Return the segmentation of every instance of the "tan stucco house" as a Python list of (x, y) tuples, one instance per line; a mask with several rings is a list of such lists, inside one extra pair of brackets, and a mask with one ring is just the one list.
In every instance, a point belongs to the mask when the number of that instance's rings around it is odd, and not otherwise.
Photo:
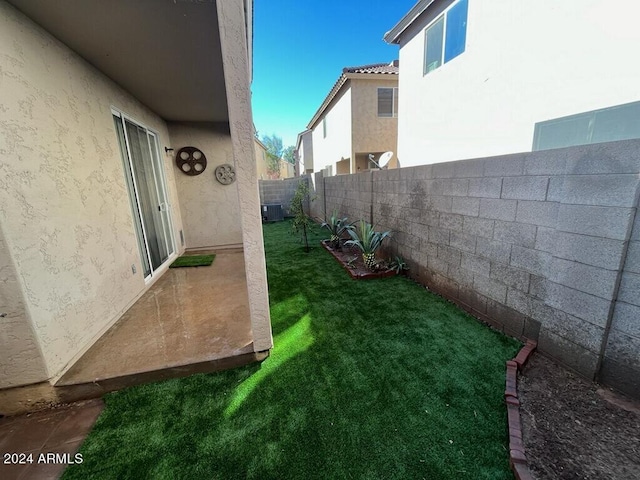
[[(238, 304), (226, 305), (222, 301), (210, 308), (211, 318), (240, 325), (247, 337), (236, 353), (266, 353), (272, 346), (250, 99), (253, 1), (249, 0), (202, 1), (0, 0), (0, 415), (19, 409), (15, 404), (60, 400), (56, 389), (82, 357), (123, 322), (118, 322), (143, 300), (154, 306), (173, 288), (165, 280), (170, 277), (187, 284), (194, 274), (167, 268), (184, 251), (217, 251), (222, 262), (226, 251), (239, 252), (232, 286), (225, 285), (226, 272), (220, 272), (216, 289), (237, 292)], [(182, 147), (193, 147), (197, 175), (188, 175), (175, 158)], [(216, 166), (236, 172), (229, 185), (216, 180)], [(127, 363), (134, 364), (147, 352), (152, 355), (158, 343), (151, 342)], [(110, 358), (122, 357), (133, 337), (124, 338)], [(181, 348), (188, 354), (196, 340), (185, 330)], [(187, 304), (173, 315), (184, 320)], [(183, 286), (181, 301), (188, 299), (188, 285)], [(163, 315), (162, 321), (173, 321), (172, 315)], [(86, 378), (87, 386), (99, 379)]]
[(267, 154), (267, 149), (265, 145), (256, 137), (254, 137), (255, 156), (257, 175), (257, 179), (268, 179), (269, 177), (268, 171)]
[(394, 152), (389, 168), (399, 166), (396, 155), (398, 108), (398, 61), (387, 64), (377, 64), (344, 68), (342, 73), (307, 126), (307, 130), (311, 131), (313, 159), (313, 172), (324, 171), (325, 175), (357, 173), (376, 167), (370, 160), (370, 154), (375, 162), (386, 151)]
[(255, 157), (257, 173), (257, 179), (262, 180), (280, 178), (280, 179), (291, 178), (295, 176), (295, 172), (294, 165), (281, 158), (278, 163), (279, 167), (277, 174), (269, 172), (268, 157), (268, 152), (266, 146), (256, 137), (254, 138), (255, 148)]

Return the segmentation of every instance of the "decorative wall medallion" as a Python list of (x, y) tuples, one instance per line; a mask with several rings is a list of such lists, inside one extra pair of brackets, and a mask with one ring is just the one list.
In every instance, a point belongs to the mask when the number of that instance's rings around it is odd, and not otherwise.
[(189, 147), (184, 147), (179, 150), (176, 156), (176, 165), (181, 171), (187, 175), (193, 176), (201, 174), (206, 169), (207, 161), (203, 152), (196, 148), (188, 146)]
[(229, 164), (223, 164), (216, 167), (215, 172), (216, 179), (223, 185), (229, 185), (235, 181), (235, 170), (233, 166)]

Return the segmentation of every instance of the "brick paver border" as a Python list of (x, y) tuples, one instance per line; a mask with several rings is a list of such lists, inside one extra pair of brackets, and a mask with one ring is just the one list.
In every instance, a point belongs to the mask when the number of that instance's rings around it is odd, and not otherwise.
[(520, 415), (520, 402), (518, 398), (517, 385), (517, 379), (518, 371), (522, 370), (531, 355), (536, 348), (537, 344), (535, 341), (528, 340), (525, 345), (518, 353), (515, 358), (506, 362), (506, 377), (505, 400), (507, 408), (509, 435), (510, 465), (513, 472), (517, 480), (535, 480), (530, 472), (525, 454), (522, 432), (522, 427)]

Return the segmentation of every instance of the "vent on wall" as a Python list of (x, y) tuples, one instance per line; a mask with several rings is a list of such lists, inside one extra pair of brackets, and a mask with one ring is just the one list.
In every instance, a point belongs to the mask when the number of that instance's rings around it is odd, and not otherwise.
[(284, 217), (282, 206), (281, 204), (266, 204), (261, 206), (262, 212), (262, 218), (263, 222), (283, 221)]

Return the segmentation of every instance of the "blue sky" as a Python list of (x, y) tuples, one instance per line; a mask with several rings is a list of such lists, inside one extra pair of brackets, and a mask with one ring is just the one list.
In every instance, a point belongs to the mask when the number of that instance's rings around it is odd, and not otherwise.
[(252, 89), (252, 98), (254, 122), (260, 136), (275, 134), (282, 137), (284, 146), (295, 144), (297, 134), (304, 129), (341, 73), (343, 67), (388, 62), (398, 58), (398, 46), (386, 44), (382, 38), (415, 4), (417, 0), (325, 0), (317, 1), (295, 0), (254, 0), (254, 75)]

